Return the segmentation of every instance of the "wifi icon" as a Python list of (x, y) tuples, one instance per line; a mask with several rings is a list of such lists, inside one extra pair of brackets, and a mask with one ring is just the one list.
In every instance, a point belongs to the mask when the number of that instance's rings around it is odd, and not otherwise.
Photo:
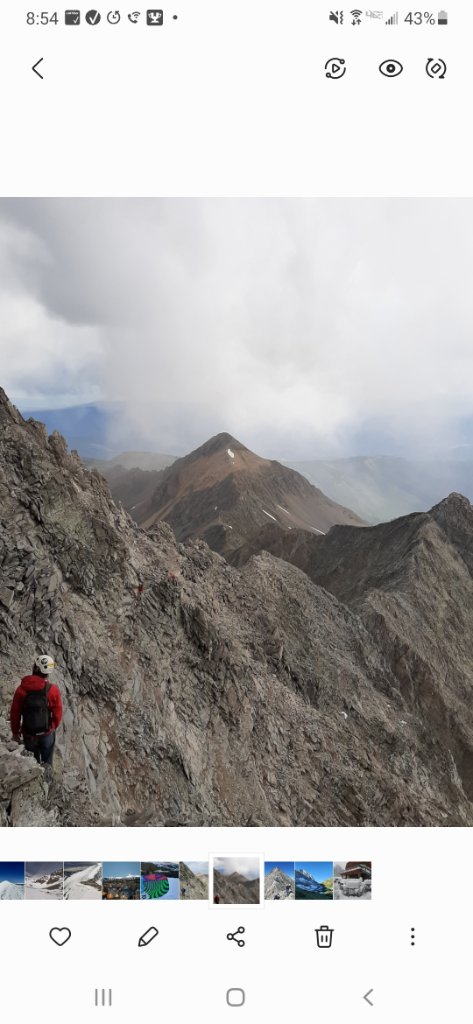
[(352, 25), (361, 25), (362, 11), (357, 9), (350, 11), (353, 20), (352, 21)]
[(141, 13), (136, 11), (128, 14), (128, 18), (131, 23), (136, 24), (138, 21)]

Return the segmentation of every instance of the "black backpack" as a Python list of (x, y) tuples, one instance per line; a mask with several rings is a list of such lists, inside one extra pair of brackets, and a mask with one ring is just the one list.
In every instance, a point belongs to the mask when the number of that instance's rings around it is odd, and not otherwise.
[(50, 728), (50, 710), (48, 704), (48, 695), (52, 685), (46, 680), (43, 689), (39, 690), (29, 691), (23, 701), (22, 710), (22, 724), (23, 732), (28, 736), (37, 736), (48, 732)]

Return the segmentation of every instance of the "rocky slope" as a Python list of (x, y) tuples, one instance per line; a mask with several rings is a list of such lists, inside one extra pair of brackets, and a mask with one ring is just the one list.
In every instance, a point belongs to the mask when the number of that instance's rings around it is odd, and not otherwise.
[(147, 528), (160, 521), (165, 521), (171, 526), (178, 540), (203, 538), (212, 549), (226, 555), (257, 534), (266, 522), (277, 522), (284, 531), (299, 527), (317, 534), (324, 533), (337, 522), (363, 526), (363, 521), (348, 509), (336, 504), (299, 474), (277, 462), (260, 458), (228, 434), (222, 433), (211, 439), (189, 455), (177, 460), (160, 473), (145, 472), (138, 469), (106, 471), (113, 497), (122, 502), (139, 525)]
[(240, 566), (257, 551), (265, 549), (301, 568), (313, 582), (327, 590), (356, 614), (396, 678), (398, 690), (406, 704), (403, 729), (413, 721), (423, 724), (451, 764), (452, 777), (469, 799), (473, 800), (473, 709), (471, 703), (473, 680), (473, 510), (468, 500), (460, 495), (452, 494), (429, 512), (416, 514), (361, 531), (337, 526), (326, 537), (314, 538), (300, 531), (285, 536), (270, 527), (250, 549), (242, 549), (234, 557)]
[(119, 464), (114, 464), (104, 469), (99, 466), (91, 468), (98, 468), (99, 472), (104, 476), (108, 483), (114, 500), (117, 504), (121, 503), (137, 522), (137, 510), (146, 505), (151, 501), (156, 490), (157, 481), (162, 473), (138, 468), (125, 468)]
[[(179, 544), (168, 525), (160, 523), (145, 533), (112, 501), (106, 481), (67, 450), (62, 438), (21, 417), (0, 391), (0, 816), (3, 824), (128, 825), (397, 825), (472, 824), (470, 678), (465, 665), (471, 649), (471, 575), (455, 545), (466, 545), (469, 526), (448, 507), (424, 523), (436, 535), (419, 564), (409, 561), (412, 583), (424, 602), (412, 622), (410, 600), (380, 586), (362, 596), (360, 584), (349, 584), (348, 551), (339, 553), (347, 570), (334, 574), (333, 593), (311, 580), (305, 571), (263, 552), (241, 568), (233, 568), (201, 541)], [(13, 690), (41, 647), (54, 655), (65, 711), (54, 772), (44, 774), (30, 757), (9, 746), (8, 713)], [(332, 536), (370, 538), (372, 531), (338, 528), (321, 540), (330, 548)], [(369, 576), (369, 540), (364, 553), (351, 558)], [(441, 653), (438, 669), (420, 653), (419, 645)], [(452, 561), (460, 590), (450, 594)], [(373, 548), (371, 575), (375, 572), (376, 551), (383, 553), (384, 541)], [(399, 554), (399, 564), (408, 555), (409, 539)]]
[(175, 461), (175, 457), (159, 453), (133, 452), (124, 452), (109, 460), (91, 459), (85, 460), (88, 468), (96, 468), (105, 478), (109, 484), (115, 502), (121, 502), (132, 515), (139, 506), (150, 501), (155, 491), (161, 472)]
[[(190, 868), (188, 864), (181, 862), (179, 868), (180, 898), (186, 900), (208, 900), (209, 892), (208, 875), (197, 874)], [(184, 896), (182, 893), (183, 887), (186, 890)]]
[(264, 894), (265, 900), (277, 900), (294, 899), (294, 880), (284, 873), (281, 869), (276, 867), (265, 877), (264, 888)]
[(259, 896), (260, 884), (258, 879), (249, 880), (237, 872), (235, 872), (229, 875), (225, 875), (218, 871), (214, 871), (214, 896), (218, 895), (220, 904), (252, 904), (259, 903)]

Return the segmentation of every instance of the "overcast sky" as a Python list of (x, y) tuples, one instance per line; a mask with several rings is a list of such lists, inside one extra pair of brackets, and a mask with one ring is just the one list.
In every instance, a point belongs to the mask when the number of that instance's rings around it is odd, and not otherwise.
[(0, 382), (19, 408), (48, 408), (96, 400), (125, 402), (125, 414), (119, 419), (125, 442), (128, 428), (140, 431), (149, 448), (178, 453), (189, 449), (225, 429), (264, 455), (294, 458), (354, 450), (365, 436), (373, 449), (415, 447), (435, 439), (454, 444), (461, 440), (459, 422), (471, 414), (473, 394), (473, 201), (464, 200), (255, 200), (4, 200), (0, 202)]
[(248, 880), (253, 880), (259, 877), (260, 871), (260, 864), (259, 859), (248, 857), (222, 857), (224, 858), (214, 857), (214, 869), (227, 876), (236, 873), (243, 875)]

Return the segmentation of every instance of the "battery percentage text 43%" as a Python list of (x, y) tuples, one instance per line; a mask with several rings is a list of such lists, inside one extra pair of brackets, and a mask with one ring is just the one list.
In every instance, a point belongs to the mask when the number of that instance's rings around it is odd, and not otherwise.
[(434, 14), (429, 12), (409, 12), (406, 17), (405, 20), (406, 23), (414, 25), (421, 25), (423, 24), (434, 25), (438, 22)]

